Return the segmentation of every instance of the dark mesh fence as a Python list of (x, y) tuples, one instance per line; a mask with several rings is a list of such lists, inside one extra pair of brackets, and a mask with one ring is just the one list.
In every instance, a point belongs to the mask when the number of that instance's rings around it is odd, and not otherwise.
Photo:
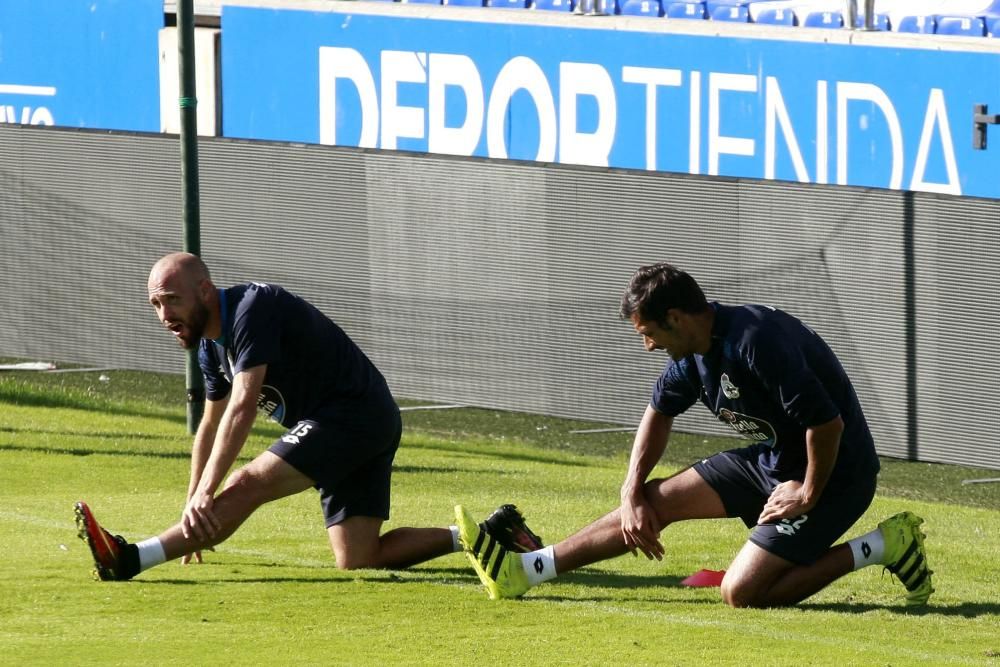
[[(601, 170), (215, 139), (200, 143), (203, 253), (219, 285), (254, 280), (279, 283), (313, 301), (347, 330), (385, 372), (397, 396), (636, 424), (665, 357), (645, 353), (630, 325), (617, 319), (618, 299), (632, 271), (640, 265), (668, 259), (693, 273), (712, 300), (767, 303), (791, 311), (821, 333), (841, 356), (859, 391), (882, 455), (1000, 467), (1000, 450), (985, 403), (1000, 372), (996, 286), (1000, 277), (1000, 202), (876, 190)], [(0, 126), (0, 355), (181, 372), (184, 358), (146, 304), (145, 279), (153, 260), (181, 245), (179, 145), (176, 138)], [(697, 407), (677, 422), (679, 428), (697, 432), (725, 433), (705, 409)]]

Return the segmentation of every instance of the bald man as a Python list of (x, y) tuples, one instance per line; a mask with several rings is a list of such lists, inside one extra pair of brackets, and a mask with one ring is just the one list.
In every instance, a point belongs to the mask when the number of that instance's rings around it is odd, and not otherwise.
[[(223, 542), (262, 504), (315, 487), (318, 491), (332, 549), (338, 568), (401, 568), (461, 549), (457, 528), (397, 528), (381, 535), (382, 524), (389, 516), (391, 467), (401, 436), (401, 415), (382, 374), (343, 330), (308, 302), (276, 285), (252, 283), (217, 289), (205, 264), (194, 254), (174, 253), (157, 260), (148, 277), (148, 298), (159, 319), (184, 349), (197, 349), (206, 387), (206, 407), (192, 447), (191, 476), (181, 520), (157, 536), (133, 545), (101, 528), (86, 503), (75, 503), (77, 525), (94, 558), (97, 577), (102, 580), (128, 580), (147, 569), (173, 559), (201, 558), (201, 551)], [(223, 481), (244, 445), (258, 410), (290, 429), (266, 450)], [(486, 529), (511, 550), (524, 551), (541, 545), (512, 505), (497, 510)]]

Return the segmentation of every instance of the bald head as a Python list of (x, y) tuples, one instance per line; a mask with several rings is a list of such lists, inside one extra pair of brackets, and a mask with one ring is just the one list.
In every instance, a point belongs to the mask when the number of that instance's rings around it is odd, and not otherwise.
[(155, 263), (150, 272), (147, 285), (149, 301), (156, 311), (158, 317), (165, 327), (173, 333), (183, 348), (194, 348), (202, 337), (218, 337), (219, 324), (217, 291), (212, 283), (208, 268), (200, 258), (190, 253), (172, 253), (163, 257)]
[(208, 268), (202, 260), (194, 254), (183, 252), (178, 252), (166, 255), (157, 261), (151, 269), (148, 282), (150, 288), (154, 282), (161, 282), (166, 279), (174, 280), (178, 278), (190, 284), (197, 284), (204, 280), (211, 280)]

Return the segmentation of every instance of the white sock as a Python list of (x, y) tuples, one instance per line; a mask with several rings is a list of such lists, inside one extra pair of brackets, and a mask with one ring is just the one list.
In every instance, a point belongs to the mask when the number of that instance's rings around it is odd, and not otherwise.
[(449, 529), (451, 533), (453, 546), (453, 552), (463, 551), (463, 547), (460, 541), (459, 532), (459, 528), (453, 524)]
[(534, 586), (551, 579), (555, 578), (557, 575), (554, 558), (554, 551), (552, 545), (539, 550), (528, 553), (520, 554), (522, 565), (530, 586)]
[(880, 529), (876, 529), (867, 534), (849, 541), (848, 544), (851, 549), (854, 559), (854, 571), (872, 565), (881, 564), (884, 556), (884, 538)]
[(165, 562), (166, 558), (164, 550), (160, 541), (156, 536), (135, 544), (138, 549), (140, 572)]

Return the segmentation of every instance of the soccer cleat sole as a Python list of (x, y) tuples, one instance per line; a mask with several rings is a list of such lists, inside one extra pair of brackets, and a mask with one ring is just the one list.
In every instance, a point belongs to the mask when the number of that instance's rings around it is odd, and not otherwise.
[(107, 541), (109, 536), (97, 525), (97, 537), (92, 536), (89, 523), (96, 522), (85, 503), (77, 502), (74, 506), (75, 521), (77, 528), (78, 536), (88, 547), (94, 560), (94, 567), (92, 574), (95, 580), (104, 581), (112, 581), (117, 579), (114, 571), (102, 565), (97, 555), (94, 539), (100, 539), (104, 541), (104, 546), (109, 552), (113, 549)]
[(511, 552), (525, 553), (541, 549), (545, 546), (540, 537), (530, 530), (523, 516), (516, 506), (512, 504), (505, 504), (492, 513), (480, 526)]

